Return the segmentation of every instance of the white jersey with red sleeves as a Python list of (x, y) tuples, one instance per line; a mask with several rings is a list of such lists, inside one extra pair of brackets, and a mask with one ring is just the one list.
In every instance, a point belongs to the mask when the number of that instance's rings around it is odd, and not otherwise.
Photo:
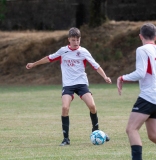
[(137, 47), (136, 54), (136, 70), (133, 72), (129, 74), (125, 75), (123, 75), (123, 80), (128, 81), (138, 81), (139, 79), (140, 91), (141, 91), (139, 95), (139, 96), (148, 101), (154, 104), (156, 104), (156, 45), (151, 44), (147, 44), (142, 46), (138, 48)]
[(89, 85), (87, 76), (86, 75), (85, 70), (86, 62), (89, 62), (94, 69), (96, 70), (99, 68), (99, 64), (95, 61), (89, 52), (84, 48), (80, 46), (79, 47), (78, 49), (74, 50), (70, 49), (69, 46), (65, 46), (65, 47), (60, 48), (57, 52), (48, 56), (49, 60), (52, 62), (56, 60), (60, 60), (62, 73), (62, 79), (63, 87), (66, 86), (70, 86), (78, 84), (85, 84)]

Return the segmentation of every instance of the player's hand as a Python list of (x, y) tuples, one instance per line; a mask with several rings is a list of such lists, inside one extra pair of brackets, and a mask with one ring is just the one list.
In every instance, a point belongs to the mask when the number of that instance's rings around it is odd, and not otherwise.
[(106, 77), (105, 80), (107, 83), (111, 84), (112, 82), (110, 78), (111, 77)]
[(121, 95), (122, 85), (123, 85), (123, 81), (120, 76), (119, 78), (118, 76), (117, 81), (117, 86), (119, 95)]
[(34, 63), (28, 63), (26, 66), (27, 69), (30, 69), (34, 67)]

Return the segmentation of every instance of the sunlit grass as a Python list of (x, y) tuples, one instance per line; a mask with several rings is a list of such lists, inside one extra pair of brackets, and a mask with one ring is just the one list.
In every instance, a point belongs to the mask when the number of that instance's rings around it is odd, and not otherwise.
[[(88, 109), (81, 99), (75, 95), (75, 98), (70, 107), (70, 136), (71, 144), (70, 146), (60, 147), (59, 145), (63, 139), (61, 125), (61, 86), (38, 86), (0, 87), (0, 123), (1, 121), (0, 130), (0, 159), (19, 160), (23, 159), (32, 160), (106, 160), (130, 160), (130, 149), (128, 140), (125, 129), (130, 111), (139, 93), (139, 89), (138, 84), (128, 84), (123, 87), (122, 96), (118, 96), (117, 92), (116, 85), (91, 85), (90, 89), (93, 94), (95, 101), (97, 107), (100, 127), (100, 129), (107, 133), (110, 137), (111, 141), (100, 146), (95, 146), (91, 144), (89, 137), (91, 133), (91, 123)], [(143, 155), (144, 159), (152, 160), (156, 159), (155, 149), (156, 149), (155, 145), (148, 140), (144, 125), (140, 131), (141, 137), (143, 141)]]

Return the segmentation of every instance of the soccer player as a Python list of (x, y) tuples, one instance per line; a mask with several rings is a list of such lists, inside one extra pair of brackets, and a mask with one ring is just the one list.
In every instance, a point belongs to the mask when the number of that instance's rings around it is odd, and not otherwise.
[(136, 69), (134, 72), (118, 77), (117, 82), (117, 84), (119, 95), (121, 95), (122, 85), (124, 81), (139, 81), (140, 89), (140, 93), (137, 100), (132, 109), (127, 126), (126, 130), (129, 140), (131, 147), (132, 160), (142, 160), (142, 144), (140, 136), (138, 132), (142, 125), (145, 123), (149, 139), (153, 142), (156, 143), (156, 47), (155, 43), (156, 35), (156, 26), (150, 23), (146, 23), (148, 24), (145, 24), (141, 27), (139, 36), (142, 42), (143, 46), (137, 48), (136, 53)]
[[(89, 62), (92, 67), (103, 77), (106, 82), (110, 84), (112, 80), (108, 77), (107, 77), (104, 71), (100, 66), (93, 58), (87, 49), (84, 48), (80, 46), (81, 34), (79, 29), (74, 27), (69, 30), (68, 38), (69, 44), (69, 45), (62, 47), (55, 53), (45, 57), (33, 63), (28, 63), (26, 66), (27, 69), (30, 69), (38, 65), (39, 65), (54, 61), (59, 60), (60, 62), (62, 73), (62, 81), (63, 85), (62, 92), (62, 114), (61, 118), (62, 122), (62, 127), (64, 139), (60, 145), (62, 146), (71, 144), (70, 143), (69, 134), (69, 110), (71, 102), (74, 98), (74, 93), (76, 93), (85, 103), (88, 107), (90, 111), (90, 116), (92, 124), (92, 131), (97, 130), (99, 129), (97, 111), (95, 103), (91, 93), (88, 88), (88, 79), (86, 74), (85, 71), (86, 62)], [(108, 135), (106, 141), (110, 141)]]

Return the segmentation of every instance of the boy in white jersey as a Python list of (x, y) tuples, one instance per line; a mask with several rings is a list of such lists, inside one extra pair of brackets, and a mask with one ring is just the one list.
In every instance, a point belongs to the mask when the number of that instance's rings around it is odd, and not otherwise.
[(136, 53), (136, 70), (133, 72), (129, 74), (121, 76), (117, 79), (117, 84), (119, 95), (121, 95), (122, 85), (124, 81), (139, 81), (140, 89), (140, 93), (138, 98), (132, 109), (127, 126), (126, 131), (128, 135), (129, 140), (131, 147), (132, 160), (142, 160), (142, 144), (139, 133), (138, 132), (142, 125), (145, 123), (149, 139), (153, 142), (156, 143), (156, 47), (155, 43), (156, 35), (156, 26), (150, 23), (147, 23), (142, 26), (140, 30), (140, 34), (139, 35), (142, 42), (143, 46), (137, 48)]
[[(84, 48), (80, 46), (80, 44), (81, 34), (79, 29), (73, 27), (69, 30), (68, 39), (70, 44), (67, 46), (61, 48), (55, 53), (41, 59), (40, 60), (33, 63), (28, 63), (26, 66), (27, 69), (30, 69), (38, 65), (44, 64), (50, 62), (52, 62), (56, 60), (60, 60), (61, 67), (62, 73), (62, 81), (63, 85), (62, 94), (62, 114), (61, 118), (62, 122), (62, 127), (64, 139), (60, 145), (62, 146), (71, 144), (70, 143), (69, 134), (69, 117), (68, 113), (69, 113), (70, 104), (74, 97), (74, 93), (75, 93), (82, 98), (81, 99), (85, 102), (88, 107), (90, 111), (90, 115), (92, 123), (92, 131), (100, 129), (99, 128), (98, 121), (97, 112), (93, 97), (92, 96), (88, 88), (88, 79), (85, 72), (85, 68), (86, 62), (89, 62), (94, 69), (102, 76), (107, 83), (111, 83), (111, 79), (108, 77), (106, 75), (102, 68), (99, 65), (93, 58), (89, 52)], [(109, 141), (109, 137), (107, 135), (106, 141)]]

